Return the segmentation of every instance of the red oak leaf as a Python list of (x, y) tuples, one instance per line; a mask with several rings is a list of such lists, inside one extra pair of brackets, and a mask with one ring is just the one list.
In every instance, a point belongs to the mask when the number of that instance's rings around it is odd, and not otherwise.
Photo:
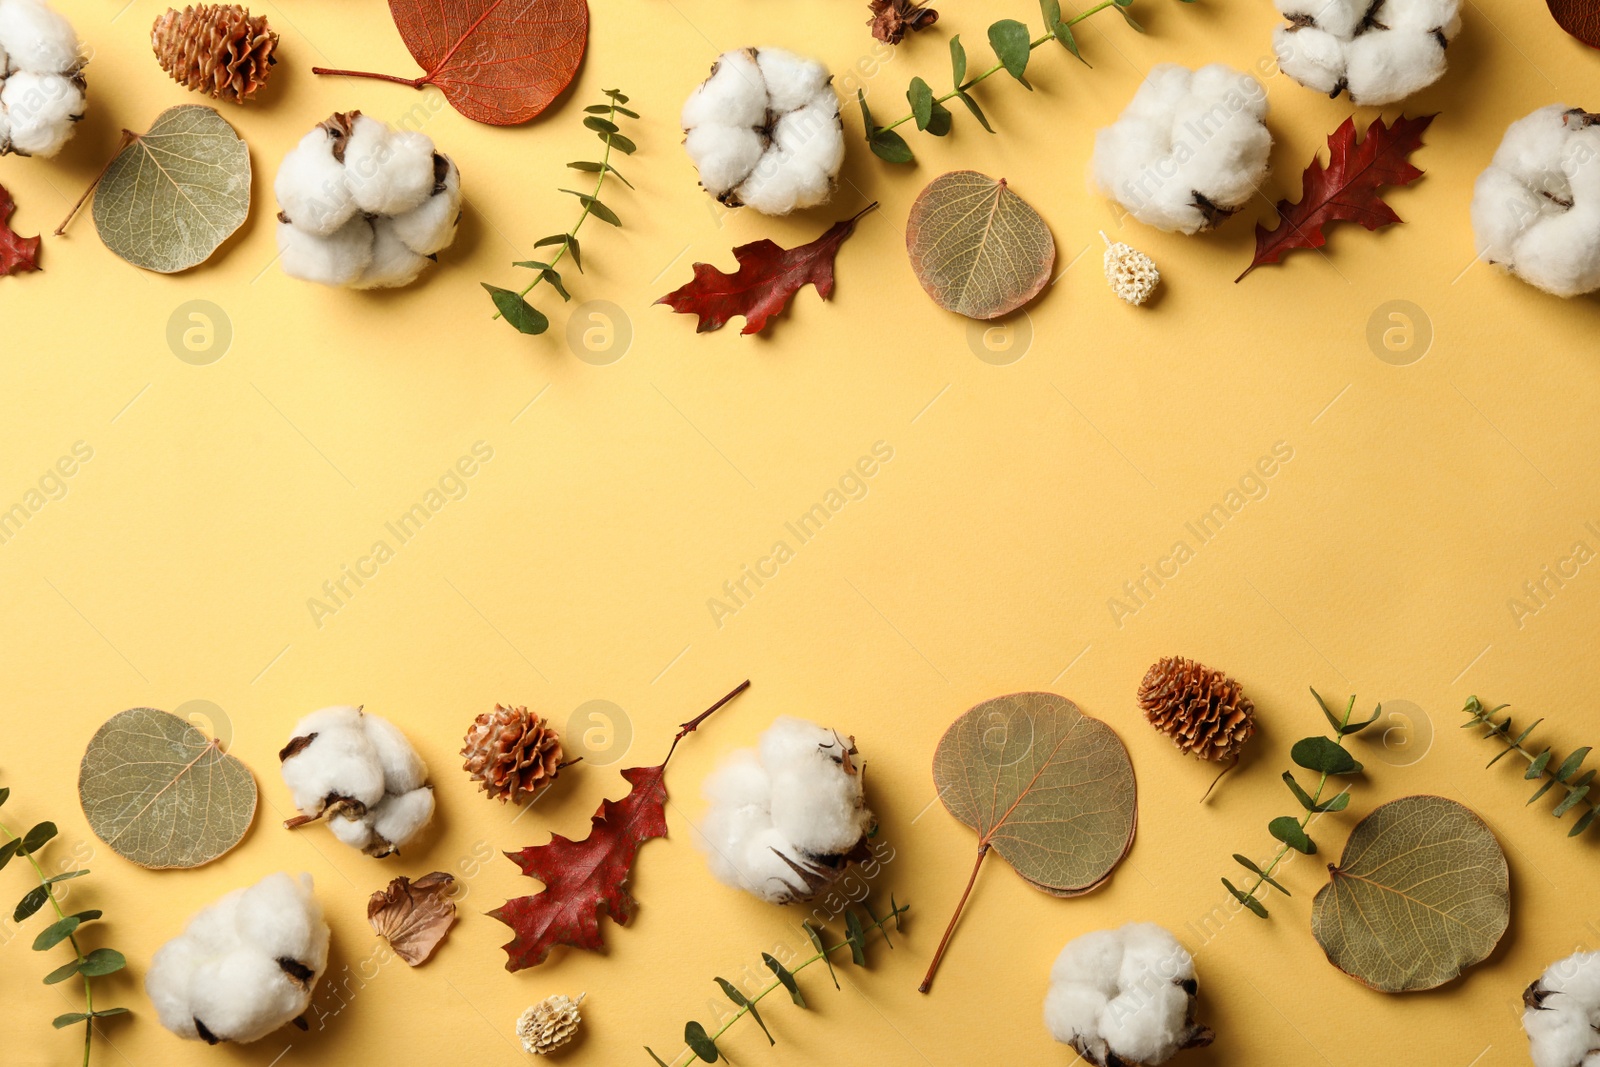
[(1335, 221), (1354, 221), (1371, 231), (1403, 220), (1379, 196), (1384, 186), (1408, 185), (1424, 173), (1409, 162), (1409, 155), (1421, 145), (1421, 136), (1435, 116), (1403, 117), (1386, 127), (1381, 116), (1375, 119), (1358, 145), (1352, 115), (1328, 139), (1330, 158), (1326, 169), (1316, 156), (1304, 172), (1302, 200), (1297, 204), (1284, 200), (1277, 203), (1278, 225), (1270, 230), (1257, 223), (1255, 257), (1236, 282), (1258, 266), (1279, 262), (1284, 253), (1297, 249), (1322, 247), (1327, 241), (1322, 227)]
[(1547, 5), (1559, 26), (1568, 33), (1589, 46), (1600, 48), (1600, 6), (1593, 0), (1547, 0)]
[(8, 190), (0, 185), (0, 277), (39, 270), (38, 257), (41, 242), (40, 237), (22, 238), (9, 227), (9, 220), (15, 209), (15, 202)]
[(316, 67), (313, 73), (375, 78), (420, 88), (435, 84), (456, 110), (470, 119), (492, 125), (517, 125), (540, 115), (573, 79), (586, 49), (589, 15), (586, 0), (408, 0), (389, 0), (391, 13), (405, 44), (425, 73), (416, 78)]
[(625, 887), (640, 844), (666, 835), (664, 773), (678, 742), (714, 712), (750, 685), (747, 680), (692, 721), (682, 724), (664, 763), (654, 767), (625, 769), (620, 772), (633, 788), (621, 801), (604, 800), (592, 818), (591, 833), (582, 841), (574, 841), (553, 833), (549, 843), (506, 854), (524, 873), (545, 883), (541, 892), (509, 900), (489, 915), (514, 929), (514, 939), (503, 947), (508, 955), (506, 970), (515, 971), (541, 964), (557, 944), (598, 951), (604, 948), (598, 920), (603, 907), (618, 924), (627, 925), (639, 906)]
[(822, 236), (807, 244), (786, 250), (767, 239), (739, 246), (732, 250), (740, 269), (731, 275), (705, 263), (693, 263), (694, 280), (655, 302), (668, 305), (674, 312), (698, 315), (697, 333), (718, 330), (736, 315), (747, 320), (741, 334), (754, 334), (763, 330), (772, 316), (782, 311), (803, 285), (812, 284), (823, 299), (830, 299), (834, 288), (834, 259), (842, 243), (853, 233), (857, 219), (877, 206), (875, 202), (850, 219), (835, 223)]

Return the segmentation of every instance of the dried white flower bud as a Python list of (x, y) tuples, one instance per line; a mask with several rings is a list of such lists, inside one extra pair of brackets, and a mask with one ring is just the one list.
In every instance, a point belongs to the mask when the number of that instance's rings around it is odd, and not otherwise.
[(567, 1044), (573, 1039), (582, 1021), (579, 1008), (586, 994), (581, 994), (574, 1000), (563, 994), (556, 994), (526, 1009), (517, 1020), (516, 1032), (525, 1050), (534, 1055), (546, 1055)]
[(1147, 255), (1122, 242), (1112, 243), (1102, 230), (1101, 235), (1107, 246), (1103, 259), (1104, 268), (1108, 283), (1119, 298), (1134, 306), (1142, 305), (1152, 294), (1160, 280), (1160, 274), (1153, 260)]

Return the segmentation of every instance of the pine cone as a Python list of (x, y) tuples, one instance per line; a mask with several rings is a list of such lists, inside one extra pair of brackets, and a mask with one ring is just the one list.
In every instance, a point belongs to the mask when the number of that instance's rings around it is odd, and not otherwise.
[(491, 798), (520, 803), (556, 777), (562, 764), (563, 750), (555, 730), (542, 718), (523, 706), (509, 707), (496, 704), (494, 712), (480, 714), (468, 731), (461, 754), (466, 757), (463, 767)]
[(1148, 669), (1139, 687), (1139, 703), (1150, 723), (1173, 740), (1180, 750), (1208, 760), (1233, 759), (1254, 732), (1254, 705), (1235, 680), (1194, 660), (1178, 657), (1163, 657)]
[(535, 1055), (546, 1055), (570, 1042), (574, 1037), (581, 1022), (579, 1006), (587, 994), (581, 994), (574, 1000), (563, 994), (556, 994), (526, 1009), (517, 1020), (516, 1031), (526, 1052)]
[(264, 16), (253, 16), (241, 5), (203, 5), (186, 7), (181, 13), (171, 8), (157, 19), (152, 29), (152, 46), (163, 69), (182, 86), (215, 98), (240, 103), (249, 100), (270, 74), (279, 37), (270, 29)]

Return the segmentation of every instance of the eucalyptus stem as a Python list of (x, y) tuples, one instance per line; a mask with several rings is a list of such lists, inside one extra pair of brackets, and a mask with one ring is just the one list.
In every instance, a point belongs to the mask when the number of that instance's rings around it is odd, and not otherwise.
[[(1004, 63), (997, 62), (992, 67), (968, 79), (949, 92), (934, 99), (934, 103), (941, 105), (960, 96), (969, 89), (993, 75), (1005, 69)], [(1096, 13), (1107, 8), (1118, 6), (1115, 0), (1102, 0), (1098, 4), (1071, 18), (1063, 20), (1063, 24), (1069, 28)], [(1053, 32), (1047, 32), (1038, 38), (1030, 41), (1029, 52), (1057, 38)], [(884, 131), (892, 130), (915, 118), (914, 114), (907, 114), (899, 119), (879, 128)]]
[(1521, 744), (1544, 720), (1540, 719), (1525, 728), (1515, 737), (1511, 736), (1512, 718), (1508, 715), (1498, 723), (1491, 716), (1511, 706), (1506, 704), (1486, 709), (1477, 696), (1469, 696), (1463, 711), (1472, 718), (1462, 727), (1482, 726), (1486, 729), (1485, 738), (1494, 737), (1506, 747), (1489, 762), (1488, 767), (1513, 752), (1523, 757), (1529, 765), (1524, 780), (1546, 779), (1529, 800), (1529, 805), (1558, 784), (1567, 794), (1552, 811), (1558, 819), (1580, 804), (1586, 809), (1574, 824), (1568, 835), (1575, 837), (1587, 830), (1600, 811), (1589, 797), (1596, 774), (1594, 770), (1578, 773), (1591, 749), (1587, 746), (1576, 750), (1553, 768), (1553, 751), (1547, 746), (1534, 753)]

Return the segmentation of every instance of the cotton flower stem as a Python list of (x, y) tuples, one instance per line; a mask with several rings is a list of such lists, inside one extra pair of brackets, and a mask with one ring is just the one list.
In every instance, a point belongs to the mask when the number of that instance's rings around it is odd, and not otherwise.
[[(997, 63), (981, 73), (969, 78), (959, 86), (934, 100), (935, 104), (943, 104), (958, 97), (969, 89), (993, 75), (1005, 69), (1004, 63)], [(1099, 4), (1063, 22), (1069, 28), (1103, 9), (1117, 6), (1116, 0), (1102, 0)], [(892, 130), (915, 118), (914, 114), (907, 114), (899, 119), (880, 128), (881, 131)], [(1030, 42), (1030, 52), (1043, 44), (1056, 39), (1053, 34), (1047, 33)]]
[(120, 155), (123, 150), (139, 139), (139, 135), (124, 128), (119, 144), (105, 164), (73, 206), (68, 215), (54, 232), (54, 236), (64, 236), (67, 228), (102, 180), (112, 164)]
[(967, 884), (931, 961), (928, 971), (918, 987), (918, 992), (925, 994), (929, 992), (935, 974), (940, 965), (961, 914), (973, 888), (983, 861), (991, 846), (987, 840), (980, 844), (972, 871)]
[(366, 78), (391, 82), (408, 86), (415, 89), (420, 89), (429, 82), (427, 76), (415, 78), (406, 78), (398, 76), (377, 73), (318, 67), (312, 67), (312, 73), (318, 75)]

